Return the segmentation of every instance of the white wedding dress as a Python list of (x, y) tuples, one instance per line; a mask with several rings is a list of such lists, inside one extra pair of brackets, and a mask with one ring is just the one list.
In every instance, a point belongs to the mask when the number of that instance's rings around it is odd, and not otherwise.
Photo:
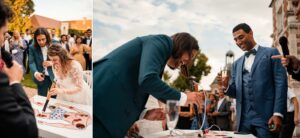
[(64, 90), (64, 92), (63, 94), (59, 94), (57, 95), (57, 99), (81, 104), (90, 105), (92, 104), (92, 90), (84, 80), (83, 77), (83, 71), (82, 67), (80, 63), (74, 60), (73, 60), (71, 64), (72, 64), (72, 67), (67, 74), (68, 75), (64, 78), (60, 78), (56, 70), (53, 67), (53, 70), (56, 82), (56, 86)]

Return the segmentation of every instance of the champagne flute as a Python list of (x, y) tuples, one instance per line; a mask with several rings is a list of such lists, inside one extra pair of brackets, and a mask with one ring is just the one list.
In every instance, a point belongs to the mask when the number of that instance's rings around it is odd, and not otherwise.
[(167, 124), (169, 131), (170, 129), (170, 135), (168, 136), (173, 136), (173, 131), (175, 128), (178, 120), (179, 114), (179, 104), (178, 100), (167, 100), (166, 108), (165, 112), (166, 111)]
[(225, 68), (221, 71), (222, 85), (222, 89), (224, 89), (226, 87), (228, 86), (224, 86), (224, 82), (227, 81), (228, 76), (228, 72), (227, 67), (223, 67)]

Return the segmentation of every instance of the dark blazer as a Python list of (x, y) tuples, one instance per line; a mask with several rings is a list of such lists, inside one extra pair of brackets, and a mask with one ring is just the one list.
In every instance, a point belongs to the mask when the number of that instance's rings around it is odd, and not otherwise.
[[(87, 37), (84, 37), (82, 40), (83, 45), (84, 44), (87, 44)], [(89, 39), (91, 40), (89, 46), (92, 46), (92, 38)]]
[(292, 78), (298, 81), (300, 81), (300, 72), (297, 73), (291, 72)]
[(230, 129), (230, 114), (231, 116), (230, 107), (230, 102), (226, 100), (226, 97), (221, 104), (219, 109), (217, 110), (217, 103), (215, 107), (215, 108), (217, 111), (215, 111), (220, 113), (221, 114), (215, 117), (215, 121), (216, 125), (218, 125), (219, 126), (221, 130), (225, 130), (229, 131)]
[[(9, 87), (8, 82), (7, 76), (4, 73), (0, 72), (0, 120), (1, 118), (0, 128), (1, 130), (0, 137), (8, 137), (15, 138), (19, 137), (30, 138), (37, 138), (38, 136), (38, 131), (33, 109), (32, 108), (29, 100), (27, 97), (23, 88), (20, 84), (14, 84), (10, 86)], [(7, 82), (5, 85), (3, 82)]]
[[(40, 47), (34, 47), (34, 45), (30, 45), (32, 46), (29, 46), (29, 66), (33, 76), (32, 77), (34, 81), (37, 85), (40, 85), (44, 83), (44, 81), (40, 81), (36, 80), (36, 77), (35, 79), (34, 74), (36, 71), (41, 72), (44, 70), (44, 67), (42, 66), (43, 60), (44, 62), (42, 52)], [(48, 67), (47, 70), (49, 74), (50, 79), (52, 80), (54, 79), (54, 75), (52, 69), (52, 67)]]
[[(256, 113), (259, 114), (266, 123), (275, 112), (284, 115), (287, 107), (286, 103), (287, 95), (287, 78), (286, 71), (282, 64), (280, 59), (272, 59), (271, 56), (275, 55), (279, 55), (278, 49), (263, 47), (259, 46), (255, 58), (250, 74), (252, 79), (249, 84), (253, 90), (254, 96), (253, 107)], [(245, 56), (241, 56), (233, 65), (231, 75), (231, 80), (229, 84), (229, 87), (226, 94), (231, 97), (236, 98), (237, 114), (237, 128), (239, 129), (241, 119), (242, 103), (242, 93), (243, 95), (242, 86), (242, 73), (244, 65)]]
[[(180, 100), (180, 92), (170, 87), (162, 81), (160, 75), (163, 71), (167, 61), (171, 54), (172, 48), (172, 42), (171, 38), (165, 35), (148, 35), (150, 36), (138, 37), (124, 44), (107, 55), (99, 61), (94, 62), (93, 75), (94, 82), (93, 87), (94, 90), (93, 95), (94, 131), (93, 129), (94, 137), (104, 137), (109, 135), (111, 137), (124, 137), (127, 131), (134, 122), (139, 119), (140, 114), (143, 110), (148, 98), (149, 94), (163, 101), (170, 99)], [(104, 130), (109, 134), (105, 135)]]

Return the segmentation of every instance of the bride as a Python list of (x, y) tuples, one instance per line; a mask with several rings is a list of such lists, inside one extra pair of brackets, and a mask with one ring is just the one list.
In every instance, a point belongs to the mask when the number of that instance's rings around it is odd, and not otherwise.
[(75, 103), (83, 104), (87, 105), (91, 105), (91, 97), (92, 93), (91, 89), (85, 81), (84, 82), (83, 75), (83, 70), (81, 64), (75, 60), (72, 59), (68, 54), (66, 50), (62, 48), (59, 44), (53, 44), (49, 47), (48, 52), (49, 59), (52, 61), (52, 66), (56, 82), (56, 87), (50, 89), (49, 94), (53, 95), (57, 95), (57, 99), (58, 99)]

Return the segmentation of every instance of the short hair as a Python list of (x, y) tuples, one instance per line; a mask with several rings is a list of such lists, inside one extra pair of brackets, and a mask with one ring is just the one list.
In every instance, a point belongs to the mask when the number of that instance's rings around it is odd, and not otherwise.
[(39, 29), (38, 27), (34, 33), (34, 47), (38, 47), (39, 45), (37, 41), (37, 36), (40, 35), (45, 35), (46, 37), (46, 44), (49, 45), (51, 44), (51, 38), (49, 34), (49, 33), (46, 28), (40, 27)]
[(173, 43), (172, 56), (175, 60), (176, 59), (180, 58), (183, 54), (184, 52), (188, 52), (188, 53), (191, 57), (193, 49), (198, 51), (199, 49), (198, 41), (191, 35), (189, 33), (183, 32), (181, 33), (177, 33), (172, 36), (171, 36)]
[(86, 32), (90, 32), (88, 31), (92, 32), (92, 30), (91, 29), (87, 29)]
[(66, 38), (68, 36), (66, 34), (62, 34), (60, 38), (62, 39), (65, 35)]
[(4, 26), (6, 23), (6, 21), (10, 20), (13, 16), (14, 15), (12, 11), (8, 5), (4, 3), (4, 0), (0, 0), (0, 27)]
[(233, 28), (232, 33), (233, 33), (241, 29), (245, 32), (248, 33), (253, 30), (251, 28), (248, 24), (245, 23), (241, 23), (237, 25)]

